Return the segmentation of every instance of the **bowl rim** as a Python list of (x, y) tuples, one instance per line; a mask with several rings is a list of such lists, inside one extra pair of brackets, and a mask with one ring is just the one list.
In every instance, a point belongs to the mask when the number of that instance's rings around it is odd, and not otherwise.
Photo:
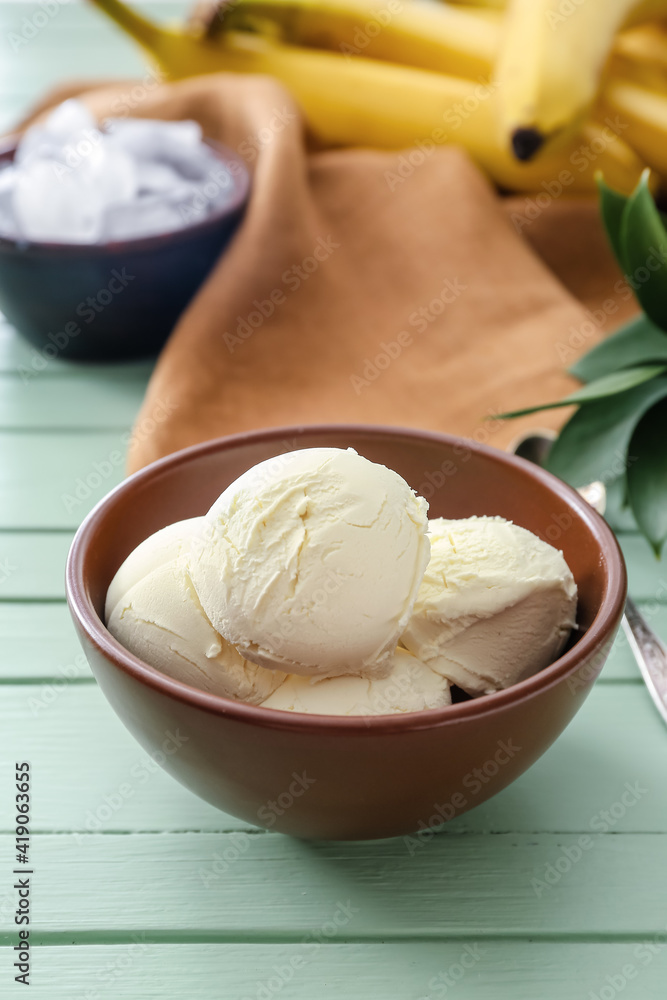
[[(232, 217), (243, 208), (248, 199), (251, 183), (250, 173), (244, 160), (235, 150), (215, 140), (203, 137), (203, 143), (211, 147), (221, 163), (237, 165), (230, 172), (234, 189), (234, 196), (232, 201), (201, 221), (181, 228), (134, 239), (128, 238), (98, 243), (80, 243), (49, 241), (39, 241), (3, 236), (0, 232), (0, 251), (14, 250), (18, 253), (51, 252), (73, 256), (101, 256), (126, 252), (131, 253), (149, 251), (182, 242), (186, 242), (216, 228), (221, 222)], [(11, 135), (0, 140), (0, 163), (15, 153), (20, 136)]]
[[(160, 694), (212, 714), (271, 729), (306, 732), (323, 731), (332, 736), (373, 731), (388, 734), (426, 729), (449, 723), (456, 724), (531, 699), (562, 680), (599, 652), (603, 663), (624, 610), (627, 582), (625, 563), (616, 537), (601, 516), (571, 487), (543, 469), (512, 454), (457, 435), (397, 426), (362, 424), (315, 424), (266, 428), (217, 438), (185, 448), (154, 462), (125, 479), (97, 503), (78, 528), (68, 554), (66, 570), (67, 601), (75, 623), (101, 655), (120, 670)], [(597, 542), (606, 566), (607, 583), (600, 606), (586, 633), (550, 665), (505, 690), (451, 705), (407, 713), (371, 716), (339, 716), (298, 713), (255, 706), (201, 690), (167, 676), (126, 650), (109, 632), (93, 606), (83, 573), (89, 539), (97, 530), (109, 507), (138, 485), (167, 470), (201, 456), (227, 451), (248, 444), (297, 439), (304, 434), (351, 434), (464, 446), (474, 453), (507, 464), (528, 478), (535, 479), (566, 502), (585, 524)]]

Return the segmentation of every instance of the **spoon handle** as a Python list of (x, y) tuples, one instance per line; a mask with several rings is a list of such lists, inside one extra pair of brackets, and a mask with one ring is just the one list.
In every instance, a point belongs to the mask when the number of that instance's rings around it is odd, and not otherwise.
[(626, 601), (625, 614), (622, 620), (622, 627), (639, 666), (644, 680), (654, 702), (664, 721), (667, 722), (667, 647), (651, 628), (642, 614), (629, 596)]

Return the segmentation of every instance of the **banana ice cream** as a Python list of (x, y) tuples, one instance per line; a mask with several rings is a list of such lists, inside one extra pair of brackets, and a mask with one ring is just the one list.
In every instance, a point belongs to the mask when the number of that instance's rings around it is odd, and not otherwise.
[(200, 602), (211, 623), (245, 658), (267, 668), (311, 676), (360, 675), (377, 678), (389, 674), (396, 645), (408, 621), (429, 557), (427, 502), (416, 495), (398, 474), (349, 450), (318, 448), (288, 453), (255, 466), (228, 487), (208, 512), (203, 540), (191, 550), (190, 574)]
[(575, 623), (577, 592), (575, 581), (562, 553), (527, 530), (499, 517), (474, 517), (457, 520), (435, 519), (430, 522), (431, 558), (421, 584), (409, 623), (401, 639), (402, 644), (436, 671), (473, 696), (498, 691), (532, 675), (559, 656)]
[(108, 588), (105, 613), (109, 631), (131, 652), (171, 677), (220, 696), (287, 712), (343, 716), (370, 716), (420, 711), (450, 705), (452, 685), (474, 697), (503, 689), (539, 671), (559, 656), (575, 623), (577, 587), (562, 553), (523, 528), (499, 517), (427, 520), (427, 503), (396, 473), (349, 450), (319, 448), (287, 453), (253, 467), (228, 487), (204, 516), (174, 523), (142, 542), (122, 564)]
[(204, 519), (200, 517), (176, 523), (151, 536), (135, 549), (120, 567), (109, 588), (105, 611), (108, 630), (132, 653), (169, 676), (203, 690), (252, 704), (260, 704), (286, 679), (283, 673), (264, 669), (243, 659), (240, 653), (216, 632), (202, 609), (191, 582), (184, 553), (202, 529)]

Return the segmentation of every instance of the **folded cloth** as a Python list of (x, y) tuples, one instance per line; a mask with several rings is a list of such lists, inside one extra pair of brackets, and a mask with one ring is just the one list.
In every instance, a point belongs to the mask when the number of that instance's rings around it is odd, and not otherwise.
[[(453, 146), (392, 153), (364, 150), (310, 151), (300, 115), (287, 91), (271, 79), (219, 74), (145, 90), (130, 109), (134, 116), (199, 120), (206, 134), (240, 152), (253, 173), (252, 193), (245, 218), (234, 240), (178, 324), (156, 364), (137, 423), (127, 463), (130, 472), (179, 448), (222, 435), (268, 426), (330, 422), (365, 422), (426, 428), (456, 433), (502, 448), (526, 427), (558, 427), (569, 411), (563, 410), (515, 421), (493, 419), (504, 411), (558, 399), (576, 387), (564, 368), (636, 308), (606, 247), (594, 203), (545, 195), (500, 199), (462, 149)], [(127, 106), (127, 83), (90, 90), (83, 97), (101, 120)]]

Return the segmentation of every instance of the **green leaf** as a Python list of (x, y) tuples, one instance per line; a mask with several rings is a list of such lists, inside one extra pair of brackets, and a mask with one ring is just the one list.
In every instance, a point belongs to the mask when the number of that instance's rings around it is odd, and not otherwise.
[(641, 384), (656, 378), (667, 371), (667, 365), (655, 365), (635, 368), (609, 374), (585, 386), (559, 401), (499, 415), (493, 419), (504, 419), (522, 416), (543, 410), (552, 409), (578, 404), (589, 404), (596, 400), (621, 394)]
[(656, 403), (667, 396), (667, 378), (661, 377), (640, 385), (622, 394), (600, 399), (580, 408), (565, 425), (551, 449), (546, 467), (553, 473), (577, 488), (596, 479), (608, 482), (624, 474), (629, 443), (636, 426), (647, 411)]
[(615, 532), (636, 533), (639, 529), (635, 518), (627, 503), (627, 486), (626, 477), (623, 473), (620, 477), (606, 484), (606, 501), (605, 520)]
[(667, 413), (667, 400), (663, 399), (651, 408), (638, 423), (632, 436), (629, 447), (627, 476), (628, 494), (630, 505), (639, 527), (653, 547), (658, 558), (667, 537), (667, 449), (666, 445)]
[(646, 316), (642, 315), (629, 323), (600, 343), (576, 362), (569, 370), (572, 375), (584, 382), (590, 382), (620, 369), (632, 367), (649, 362), (667, 361), (667, 334), (654, 325)]
[(600, 208), (603, 221), (609, 242), (619, 264), (624, 271), (627, 269), (623, 258), (623, 250), (620, 237), (621, 230), (622, 216), (629, 199), (625, 196), (609, 187), (605, 182), (601, 174), (596, 174), (596, 181), (600, 196)]
[(645, 171), (622, 214), (620, 236), (623, 258), (625, 262), (626, 275), (645, 313), (658, 327), (667, 328), (667, 233), (648, 186), (649, 171)]

